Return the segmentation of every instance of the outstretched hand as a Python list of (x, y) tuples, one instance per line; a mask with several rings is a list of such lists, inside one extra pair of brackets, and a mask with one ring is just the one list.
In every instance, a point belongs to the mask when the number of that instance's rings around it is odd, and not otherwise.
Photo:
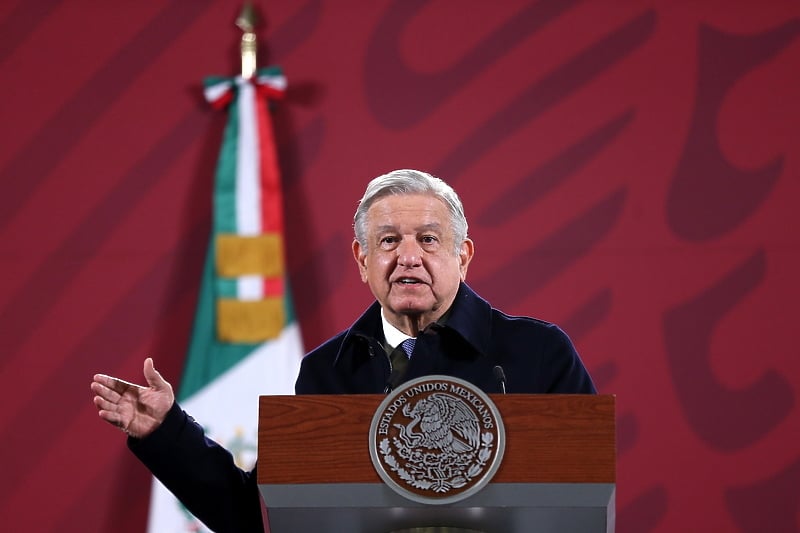
[(118, 427), (132, 437), (141, 438), (150, 434), (162, 423), (174, 401), (174, 395), (172, 387), (154, 367), (152, 358), (147, 358), (144, 362), (144, 376), (149, 386), (145, 387), (102, 374), (95, 374), (90, 389), (95, 393), (94, 402), (102, 419)]

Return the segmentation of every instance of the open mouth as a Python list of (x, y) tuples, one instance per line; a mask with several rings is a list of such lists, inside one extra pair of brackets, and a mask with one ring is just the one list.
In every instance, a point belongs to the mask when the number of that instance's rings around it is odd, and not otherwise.
[(423, 283), (420, 280), (411, 278), (401, 278), (397, 280), (396, 279), (396, 283), (404, 285), (410, 285), (419, 284)]

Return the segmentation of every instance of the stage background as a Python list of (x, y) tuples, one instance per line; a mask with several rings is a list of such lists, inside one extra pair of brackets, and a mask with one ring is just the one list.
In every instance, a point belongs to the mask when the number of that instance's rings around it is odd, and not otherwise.
[[(571, 335), (602, 392), (618, 395), (618, 532), (628, 533), (689, 531), (798, 532), (800, 501), (800, 363), (797, 340), (800, 258), (800, 6), (797, 1), (573, 1), (269, 0), (260, 63), (282, 65), (292, 88), (274, 113), (285, 186), (288, 258), (295, 301), (307, 349), (347, 326), (372, 299), (350, 256), (352, 214), (368, 178), (398, 167), (424, 168), (451, 182), (463, 197), (477, 251), (467, 281), (497, 308), (557, 322)], [(126, 450), (122, 433), (98, 419), (89, 390), (91, 375), (99, 371), (141, 382), (142, 359), (151, 355), (167, 379), (177, 385), (189, 336), (210, 223), (211, 182), (226, 114), (209, 110), (200, 97), (203, 76), (238, 72), (238, 1), (4, 0), (0, 5), (0, 355), (2, 471), (0, 521), (5, 531), (143, 532), (146, 523), (150, 475)]]

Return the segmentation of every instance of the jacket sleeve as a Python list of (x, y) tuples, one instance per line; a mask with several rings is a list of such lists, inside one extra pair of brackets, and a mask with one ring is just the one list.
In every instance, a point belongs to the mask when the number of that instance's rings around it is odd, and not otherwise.
[(597, 393), (594, 383), (580, 358), (572, 342), (565, 332), (557, 326), (551, 324), (549, 328), (551, 333), (542, 362), (541, 374), (549, 376), (546, 393), (574, 394), (578, 393), (593, 394)]
[(142, 439), (128, 438), (128, 447), (145, 466), (185, 505), (188, 510), (214, 531), (218, 533), (231, 532), (262, 533), (264, 529), (255, 467), (252, 471), (246, 472), (237, 467), (230, 453), (214, 441), (206, 437), (201, 426), (175, 403), (162, 424), (151, 434)]

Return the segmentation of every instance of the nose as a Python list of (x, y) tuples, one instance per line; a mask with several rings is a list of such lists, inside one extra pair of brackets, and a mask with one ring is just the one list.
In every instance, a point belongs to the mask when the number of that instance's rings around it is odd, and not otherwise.
[(412, 239), (403, 239), (397, 248), (398, 260), (398, 264), (405, 267), (412, 267), (421, 265), (421, 259), (422, 251), (419, 243)]

